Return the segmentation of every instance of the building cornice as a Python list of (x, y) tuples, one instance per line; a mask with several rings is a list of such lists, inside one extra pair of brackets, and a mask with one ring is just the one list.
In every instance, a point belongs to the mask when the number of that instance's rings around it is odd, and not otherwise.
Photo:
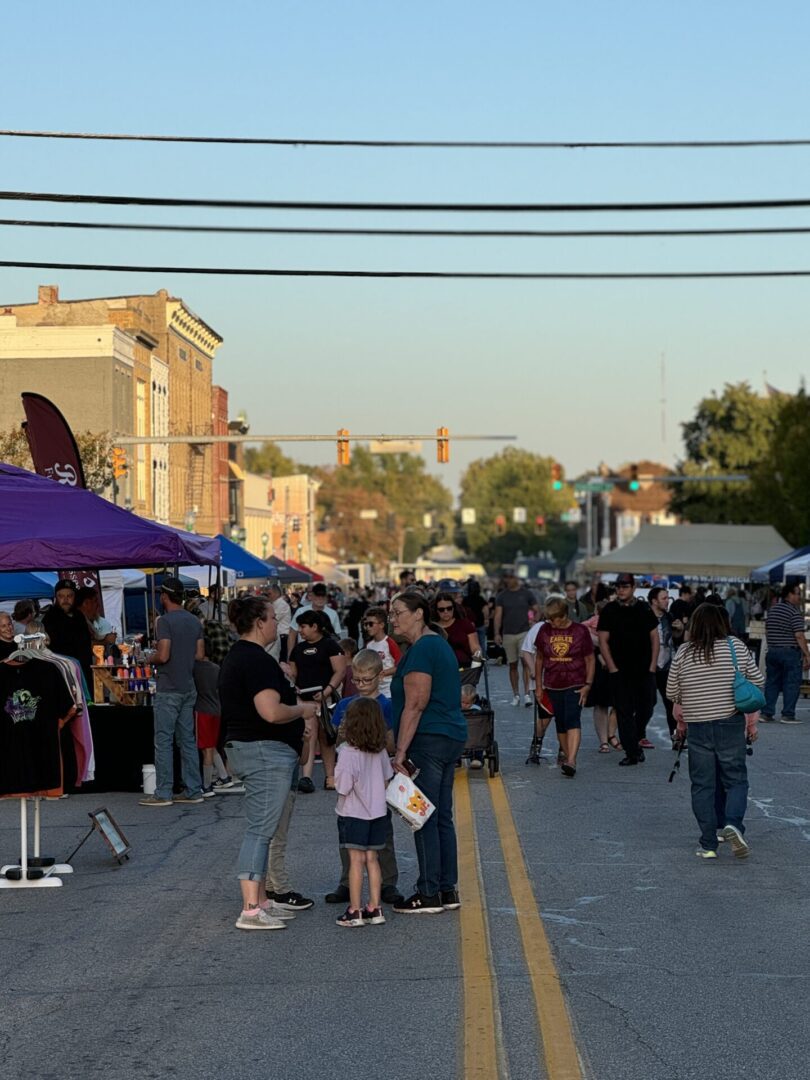
[(223, 341), (222, 337), (192, 312), (179, 300), (169, 300), (166, 306), (168, 327), (213, 360), (216, 349)]

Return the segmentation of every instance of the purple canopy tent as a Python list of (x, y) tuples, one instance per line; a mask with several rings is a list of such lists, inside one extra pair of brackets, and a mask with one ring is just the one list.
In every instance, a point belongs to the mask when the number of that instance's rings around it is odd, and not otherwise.
[(218, 540), (172, 529), (139, 517), (130, 511), (115, 506), (88, 490), (70, 487), (11, 465), (0, 463), (0, 571), (30, 571), (92, 567), (98, 569), (133, 568), (160, 565), (220, 565), (220, 545)]

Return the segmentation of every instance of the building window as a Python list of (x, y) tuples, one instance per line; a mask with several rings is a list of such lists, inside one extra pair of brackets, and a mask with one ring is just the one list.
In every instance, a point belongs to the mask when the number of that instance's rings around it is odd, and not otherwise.
[(179, 348), (178, 353), (180, 359), (182, 360), (186, 360), (187, 358), (187, 353), (185, 349), (183, 348)]
[(201, 371), (203, 370), (203, 366), (201, 361), (199, 359), (195, 359), (195, 364), (196, 370)]

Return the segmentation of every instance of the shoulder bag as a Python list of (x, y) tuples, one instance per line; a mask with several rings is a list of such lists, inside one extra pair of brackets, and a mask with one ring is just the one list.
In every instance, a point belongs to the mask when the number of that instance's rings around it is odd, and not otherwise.
[(733, 686), (734, 700), (736, 708), (744, 714), (758, 711), (765, 707), (765, 698), (761, 689), (746, 678), (740, 671), (732, 639), (727, 639), (735, 672)]

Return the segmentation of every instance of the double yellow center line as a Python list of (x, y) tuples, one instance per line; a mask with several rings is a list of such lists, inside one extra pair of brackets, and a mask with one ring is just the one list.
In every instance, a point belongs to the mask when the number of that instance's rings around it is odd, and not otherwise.
[[(455, 811), (458, 837), (459, 884), (462, 900), (460, 915), (460, 941), (464, 994), (463, 1018), (464, 1080), (496, 1080), (504, 1075), (505, 1050), (502, 1046), (490, 939), (485, 915), (483, 883), (478, 862), (476, 837), (467, 770), (462, 768), (455, 778)], [(502, 778), (499, 774), (488, 784), (529, 977), (535, 1001), (542, 1056), (545, 1060), (547, 1080), (582, 1080), (582, 1071), (569, 1016), (556, 967), (546, 935)]]

